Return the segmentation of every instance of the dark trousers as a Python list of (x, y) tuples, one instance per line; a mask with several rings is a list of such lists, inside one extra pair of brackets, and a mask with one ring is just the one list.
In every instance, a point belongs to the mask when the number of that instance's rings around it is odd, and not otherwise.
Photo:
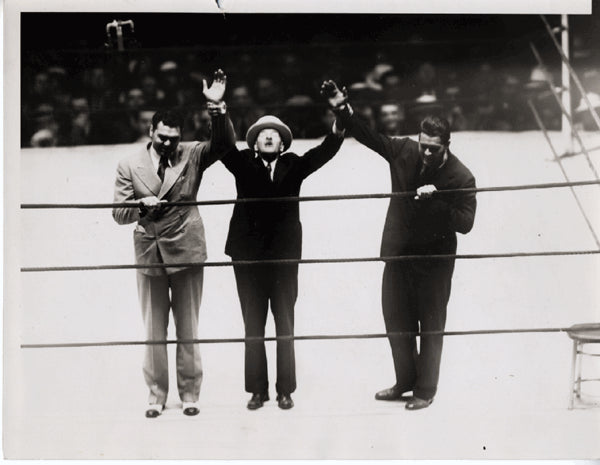
[[(298, 292), (298, 264), (260, 264), (258, 265), (234, 265), (234, 270), (244, 323), (246, 337), (264, 337), (269, 305), (273, 314), (277, 336), (294, 335), (294, 307)], [(267, 361), (264, 341), (245, 343), (245, 391), (253, 393), (268, 393), (268, 380)], [(296, 390), (294, 342), (290, 341), (277, 341), (277, 374), (276, 389), (279, 394), (290, 394)]]
[[(414, 331), (443, 331), (445, 327), (447, 305), (451, 289), (451, 282), (454, 266), (454, 260), (417, 260), (401, 263), (386, 263), (383, 276), (382, 295), (383, 313), (387, 332)], [(421, 336), (419, 350), (418, 351), (415, 336), (389, 336), (394, 365), (397, 385), (403, 392), (412, 390), (415, 396), (424, 399), (431, 399), (436, 395), (443, 342), (443, 336)]]

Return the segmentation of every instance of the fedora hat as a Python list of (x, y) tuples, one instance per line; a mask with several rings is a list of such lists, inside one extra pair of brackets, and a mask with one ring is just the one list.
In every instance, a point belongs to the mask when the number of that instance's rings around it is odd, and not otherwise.
[(253, 149), (259, 133), (264, 129), (274, 129), (278, 131), (284, 145), (283, 151), (287, 150), (291, 144), (293, 137), (290, 128), (277, 117), (271, 115), (267, 115), (258, 119), (248, 130), (246, 136), (246, 141), (250, 149)]

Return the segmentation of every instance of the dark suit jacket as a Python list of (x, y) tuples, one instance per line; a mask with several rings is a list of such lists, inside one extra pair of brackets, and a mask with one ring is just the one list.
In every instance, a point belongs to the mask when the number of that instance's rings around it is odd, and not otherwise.
[[(407, 254), (451, 254), (456, 252), (456, 232), (467, 234), (473, 226), (476, 208), (476, 198), (474, 193), (468, 194), (441, 194), (428, 199), (415, 200), (411, 198), (392, 198), (389, 205), (385, 222), (381, 247), (381, 257)], [(385, 136), (372, 130), (355, 115), (350, 116), (346, 111), (340, 115), (343, 124), (357, 140), (382, 156), (390, 165), (392, 192), (413, 191), (423, 185), (432, 184), (439, 190), (476, 187), (475, 178), (467, 168), (450, 151), (444, 165), (430, 174), (421, 177), (422, 160), (418, 150), (418, 143), (408, 138), (398, 138)]]
[[(183, 142), (179, 144), (171, 166), (166, 169), (163, 184), (158, 176), (152, 163), (148, 145), (122, 160), (118, 164), (114, 195), (114, 203), (133, 201), (145, 197), (154, 196), (167, 201), (195, 201), (204, 170), (221, 157), (234, 146), (235, 140), (232, 125), (227, 116), (217, 116), (212, 118), (212, 139), (208, 142)], [(122, 224), (137, 223), (134, 233), (134, 244), (137, 264), (185, 262), (204, 262), (207, 257), (203, 221), (196, 206), (164, 207), (159, 214), (141, 216), (138, 208), (114, 208), (112, 213), (116, 222)], [(162, 268), (143, 268), (139, 271), (148, 275), (158, 275), (163, 274)], [(166, 268), (167, 273), (178, 272), (182, 268)]]
[[(234, 207), (224, 253), (235, 259), (301, 258), (302, 231), (299, 216), (299, 205), (297, 201), (283, 202), (236, 203)], [(320, 145), (299, 156), (293, 153), (285, 153), (280, 156), (275, 166), (274, 177), (272, 182), (262, 160), (252, 151), (248, 149), (240, 151), (236, 148), (220, 160), (236, 178), (237, 198), (273, 197), (298, 196), (303, 180), (322, 166), (336, 154), (343, 141), (343, 137), (329, 134)]]

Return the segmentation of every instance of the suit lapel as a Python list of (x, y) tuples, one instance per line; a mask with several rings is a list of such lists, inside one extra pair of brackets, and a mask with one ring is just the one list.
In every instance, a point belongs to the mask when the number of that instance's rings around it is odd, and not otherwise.
[(148, 145), (144, 150), (140, 151), (139, 155), (136, 161), (136, 173), (140, 179), (152, 193), (158, 196), (161, 186), (161, 181), (155, 170), (151, 160)]
[(259, 156), (255, 156), (254, 161), (255, 164), (259, 174), (259, 176), (264, 176), (265, 179), (269, 180), (269, 182), (271, 182), (268, 171), (261, 157)]
[(157, 197), (161, 199), (166, 195), (180, 176), (182, 171), (187, 164), (188, 160), (187, 152), (184, 152), (182, 147), (180, 146), (175, 160), (175, 164), (171, 167), (172, 166), (167, 167), (165, 174), (164, 181), (160, 187), (159, 193)]
[(273, 175), (273, 184), (279, 184), (290, 167), (288, 163), (286, 163), (287, 159), (280, 156), (277, 161)]

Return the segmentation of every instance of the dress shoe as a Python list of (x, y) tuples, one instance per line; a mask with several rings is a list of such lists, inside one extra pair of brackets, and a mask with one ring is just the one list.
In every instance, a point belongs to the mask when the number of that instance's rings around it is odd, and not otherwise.
[(199, 412), (199, 406), (198, 402), (183, 402), (183, 414), (189, 416), (194, 416), (198, 414)]
[(248, 401), (247, 408), (251, 410), (255, 410), (262, 407), (265, 401), (268, 401), (269, 399), (268, 393), (253, 393), (253, 394), (250, 400)]
[(422, 399), (414, 396), (408, 400), (405, 406), (406, 410), (417, 410), (425, 408), (429, 406), (433, 402), (433, 398), (429, 399)]
[(148, 418), (155, 418), (159, 416), (162, 412), (164, 409), (164, 405), (162, 404), (150, 404), (146, 410), (144, 415)]
[(284, 410), (291, 409), (294, 405), (293, 400), (292, 400), (290, 395), (284, 394), (278, 394), (277, 399), (279, 408), (284, 409)]
[(375, 394), (375, 400), (394, 401), (406, 401), (411, 397), (403, 396), (404, 391), (396, 385), (392, 387), (387, 389), (385, 389), (380, 391)]

